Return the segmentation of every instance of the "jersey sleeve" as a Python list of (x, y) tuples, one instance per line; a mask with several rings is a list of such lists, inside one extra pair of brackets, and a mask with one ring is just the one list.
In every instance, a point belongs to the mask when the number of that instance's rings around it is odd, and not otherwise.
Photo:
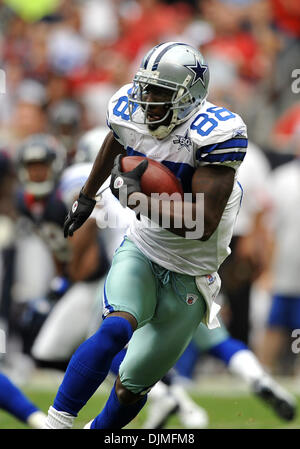
[(200, 113), (195, 119), (191, 125), (190, 130), (190, 135), (194, 145), (195, 151), (195, 160), (197, 166), (211, 165), (209, 164), (228, 166), (236, 170), (244, 160), (248, 146), (247, 129), (245, 124), (242, 120), (239, 115), (233, 113), (224, 108), (210, 107), (204, 113)]
[(93, 164), (91, 163), (79, 163), (66, 168), (61, 177), (58, 186), (60, 197), (63, 202), (68, 210), (72, 207), (73, 202), (77, 199), (81, 189), (84, 185), (87, 180), (92, 168)]
[(128, 143), (128, 134), (131, 128), (135, 128), (131, 125), (128, 107), (128, 92), (132, 86), (131, 84), (127, 84), (120, 89), (113, 95), (108, 104), (107, 115), (107, 125), (112, 131), (116, 140), (122, 145), (126, 147)]

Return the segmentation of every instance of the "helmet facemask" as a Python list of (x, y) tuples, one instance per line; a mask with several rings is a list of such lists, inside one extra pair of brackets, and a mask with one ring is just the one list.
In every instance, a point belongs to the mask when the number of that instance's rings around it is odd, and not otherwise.
[[(25, 191), (33, 195), (37, 198), (42, 198), (51, 193), (65, 165), (66, 157), (66, 150), (53, 136), (40, 134), (29, 136), (18, 149), (17, 160), (18, 176), (21, 183), (24, 187)], [(46, 169), (39, 173), (40, 176), (32, 178), (30, 165), (35, 164), (42, 164)]]
[[(23, 184), (27, 193), (29, 193), (37, 198), (42, 198), (48, 195), (53, 189), (55, 184), (54, 181), (52, 166), (48, 165), (48, 175), (44, 179), (39, 181), (33, 180), (30, 174), (30, 164), (35, 163), (33, 161), (23, 166), (19, 170), (19, 177)], [(35, 162), (45, 163), (45, 161), (37, 161)]]
[[(170, 134), (174, 127), (186, 121), (199, 109), (206, 98), (208, 93), (209, 75), (209, 70), (200, 51), (187, 44), (178, 42), (165, 42), (158, 45), (149, 50), (144, 57), (140, 67), (133, 80), (133, 88), (128, 92), (129, 112), (130, 119), (133, 123), (147, 125), (151, 134), (159, 139), (163, 139)], [(165, 116), (156, 121), (148, 117), (149, 107), (155, 107), (143, 98), (143, 90), (148, 86), (156, 86), (162, 89), (167, 89), (173, 93), (170, 97), (167, 102), (156, 103), (157, 106), (165, 104), (167, 112)], [(158, 125), (155, 129), (152, 125)]]
[[(129, 112), (130, 120), (134, 123), (148, 125), (150, 133), (158, 139), (162, 139), (169, 135), (173, 128), (188, 118), (195, 110), (195, 102), (186, 85), (189, 81), (189, 77), (181, 84), (174, 82), (161, 79), (153, 72), (140, 69), (134, 77), (132, 90), (128, 93)], [(171, 92), (170, 98), (166, 101), (151, 102), (144, 99), (146, 90), (150, 86), (154, 86)], [(148, 120), (148, 113), (151, 106), (165, 106), (166, 110), (166, 114), (157, 120)], [(143, 117), (134, 113), (139, 105), (143, 112)], [(153, 129), (151, 125), (160, 125)]]

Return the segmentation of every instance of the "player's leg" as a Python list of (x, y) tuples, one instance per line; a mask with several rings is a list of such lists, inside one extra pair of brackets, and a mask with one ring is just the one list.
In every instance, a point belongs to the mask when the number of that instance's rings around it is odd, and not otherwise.
[(143, 425), (143, 428), (148, 429), (160, 429), (164, 427), (171, 416), (176, 414), (181, 425), (186, 428), (198, 429), (207, 427), (209, 420), (207, 412), (195, 402), (192, 399), (188, 393), (186, 387), (176, 381), (178, 377), (177, 375), (168, 375), (174, 370), (171, 370), (167, 375), (152, 388), (149, 394), (149, 401), (147, 411), (147, 419)]
[[(207, 427), (209, 420), (208, 416), (205, 410), (193, 401), (183, 386), (176, 382), (177, 376), (172, 368), (161, 380), (157, 382), (151, 390), (148, 396), (149, 402), (147, 410), (147, 419), (142, 428), (149, 429), (158, 429), (163, 428), (170, 416), (178, 412), (179, 419), (182, 425), (187, 428), (203, 428)], [(120, 365), (126, 354), (126, 347), (114, 357), (109, 372), (116, 376), (118, 375)]]
[[(17, 334), (22, 343), (22, 352), (29, 354), (32, 345), (33, 339), (36, 334), (36, 330), (40, 325), (40, 319), (44, 318), (43, 314), (46, 309), (44, 299), (49, 291), (51, 279), (55, 276), (55, 268), (51, 254), (44, 241), (38, 236), (31, 231), (26, 232), (26, 225), (16, 241), (16, 255), (14, 265), (14, 275), (13, 296), (14, 300), (11, 304), (10, 319), (10, 323), (11, 331)], [(42, 313), (32, 314), (32, 307), (36, 301), (42, 304)], [(29, 321), (34, 314), (35, 316), (34, 321), (28, 324), (28, 317)], [(11, 354), (12, 364), (14, 364), (14, 354)]]
[(106, 377), (110, 368), (113, 359), (124, 347), (130, 339), (136, 327), (151, 319), (156, 307), (156, 285), (154, 276), (149, 262), (135, 246), (132, 242), (126, 240), (115, 256), (105, 284), (104, 295), (104, 314), (108, 313), (97, 332), (80, 345), (74, 354), (69, 364), (62, 383), (58, 391), (53, 405), (49, 411), (46, 426), (50, 428), (56, 428), (71, 427), (74, 418)]
[[(148, 418), (145, 424), (145, 428), (161, 428), (172, 414), (176, 413), (181, 424), (185, 427), (202, 428), (207, 426), (208, 422), (208, 416), (204, 409), (197, 404), (189, 397), (181, 383), (177, 381), (179, 372), (177, 368), (179, 365), (184, 373), (188, 364), (188, 371), (192, 372), (197, 362), (200, 353), (205, 351), (213, 345), (216, 345), (225, 340), (228, 335), (227, 331), (223, 328), (216, 331), (209, 331), (204, 324), (200, 324), (195, 333), (192, 341), (175, 365), (175, 370), (171, 370), (165, 380), (168, 385), (161, 385), (157, 384), (151, 391), (150, 397), (151, 401), (148, 408), (149, 412)], [(201, 332), (201, 329), (206, 329), (208, 332)]]
[[(176, 381), (177, 377), (175, 370), (171, 369), (161, 380), (157, 382), (151, 390), (148, 396), (150, 402), (147, 409), (147, 419), (142, 428), (149, 429), (162, 429), (168, 420), (173, 414), (178, 413), (178, 417), (182, 425), (187, 428), (203, 428), (207, 427), (209, 420), (208, 416), (205, 410), (193, 401), (186, 391), (186, 389)], [(117, 377), (120, 365), (126, 354), (126, 347), (114, 357), (109, 371)]]
[(252, 271), (247, 265), (245, 270), (240, 269), (241, 265), (245, 267), (245, 261), (239, 254), (238, 248), (242, 237), (240, 236), (233, 236), (230, 244), (231, 254), (220, 266), (219, 273), (222, 279), (222, 290), (228, 302), (230, 310), (230, 320), (228, 327), (231, 335), (235, 338), (247, 344), (249, 335), (249, 308), (250, 294), (252, 282)]
[[(146, 402), (146, 392), (168, 372), (178, 359), (188, 345), (197, 326), (203, 317), (206, 309), (206, 305), (195, 284), (193, 278), (187, 277), (185, 287), (187, 292), (192, 293), (198, 298), (193, 305), (188, 305), (185, 292), (184, 298), (174, 292), (173, 287), (170, 282), (162, 287), (154, 317), (150, 322), (135, 332), (128, 346), (127, 353), (120, 367), (119, 376), (112, 390), (111, 395), (103, 410), (94, 420), (91, 424), (91, 428), (103, 429), (114, 428), (121, 428), (128, 424)], [(117, 399), (122, 406), (117, 407)], [(119, 414), (122, 407), (122, 416)]]
[(92, 312), (94, 308), (95, 299), (98, 292), (98, 282), (80, 282), (73, 285), (57, 303), (51, 311), (43, 325), (33, 345), (31, 353), (38, 365), (45, 366), (51, 366), (52, 363), (61, 363), (69, 361), (74, 351), (84, 339), (85, 340), (91, 317)]
[(44, 297), (48, 292), (51, 281), (55, 275), (55, 269), (52, 257), (48, 249), (42, 239), (35, 234), (31, 233), (22, 238), (19, 239), (16, 244), (16, 250), (17, 250), (15, 266), (15, 277), (14, 294), (17, 301), (22, 302), (29, 300), (27, 299)]
[(151, 390), (148, 395), (147, 418), (143, 424), (143, 429), (160, 429), (164, 427), (170, 417), (177, 413), (179, 406), (176, 398), (170, 392), (170, 386), (165, 383), (161, 380), (162, 381), (157, 382)]
[[(276, 367), (281, 353), (288, 340), (288, 330), (296, 327), (290, 328), (290, 316), (291, 314), (289, 306), (290, 302), (288, 297), (281, 295), (273, 295), (272, 301), (268, 317), (266, 323), (266, 327), (259, 350), (259, 357), (270, 372), (276, 372)], [(296, 320), (299, 315), (296, 310), (292, 310), (292, 315), (296, 312), (295, 316)], [(297, 321), (293, 321), (296, 325)], [(296, 299), (295, 297), (290, 299)], [(298, 325), (299, 327), (299, 320)]]
[(258, 348), (257, 353), (262, 363), (272, 374), (276, 374), (278, 366), (278, 362), (282, 353), (284, 347), (286, 347), (288, 340), (288, 336), (286, 331), (283, 327), (272, 326), (266, 328), (264, 332), (260, 343)]
[(202, 351), (205, 351), (224, 362), (231, 373), (237, 375), (245, 381), (249, 386), (252, 392), (271, 406), (279, 417), (288, 420), (294, 419), (295, 413), (295, 402), (292, 396), (274, 381), (267, 373), (254, 353), (242, 342), (231, 337), (228, 333), (223, 323), (220, 329), (208, 330), (205, 326), (200, 325), (195, 334), (194, 341)]
[(43, 427), (44, 423), (46, 417), (44, 413), (39, 410), (37, 406), (32, 403), (24, 394), (7, 376), (0, 372), (0, 407), (31, 427), (33, 428), (40, 429)]

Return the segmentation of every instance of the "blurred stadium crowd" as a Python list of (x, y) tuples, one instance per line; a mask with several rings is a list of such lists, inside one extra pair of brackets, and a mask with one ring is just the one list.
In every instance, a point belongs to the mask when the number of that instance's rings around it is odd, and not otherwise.
[[(130, 81), (147, 49), (163, 41), (181, 41), (201, 49), (210, 68), (211, 77), (209, 100), (239, 113), (247, 125), (250, 143), (248, 153), (240, 173), (245, 199), (233, 241), (232, 254), (222, 268), (223, 288), (220, 298), (223, 303), (223, 320), (233, 336), (249, 344), (265, 366), (275, 374), (296, 375), (300, 368), (297, 357), (291, 350), (291, 331), (300, 327), (300, 252), (299, 241), (300, 215), (295, 205), (300, 198), (300, 95), (296, 69), (300, 69), (300, 4), (298, 0), (193, 0), (187, 1), (135, 0), (1, 0), (0, 5), (0, 65), (5, 74), (5, 93), (0, 96), (0, 320), (0, 327), (6, 331), (7, 352), (2, 361), (5, 368), (16, 362), (15, 353), (30, 353), (33, 338), (24, 327), (24, 317), (28, 316), (28, 305), (37, 299), (37, 285), (47, 278), (34, 271), (41, 262), (24, 258), (26, 269), (21, 280), (17, 278), (19, 251), (27, 251), (18, 244), (27, 232), (20, 222), (23, 212), (15, 200), (18, 189), (27, 187), (21, 173), (25, 163), (19, 160), (19, 149), (25, 140), (36, 134), (51, 134), (66, 148), (65, 168), (74, 165), (80, 137), (93, 128), (106, 127), (106, 104), (117, 88)], [(266, 325), (274, 293), (299, 305), (293, 314), (293, 325), (287, 317), (286, 326), (274, 320)], [(69, 286), (81, 281), (78, 271), (67, 268), (52, 272), (53, 277), (68, 278)], [(107, 271), (107, 257), (102, 257), (100, 265), (99, 272)], [(22, 280), (27, 284), (32, 281), (32, 295), (22, 284)], [(50, 278), (45, 293), (54, 289)], [(54, 301), (60, 301), (58, 290)], [(55, 176), (63, 173), (63, 165)], [(48, 313), (46, 308), (40, 317)], [(87, 272), (86, 279), (93, 274)]]

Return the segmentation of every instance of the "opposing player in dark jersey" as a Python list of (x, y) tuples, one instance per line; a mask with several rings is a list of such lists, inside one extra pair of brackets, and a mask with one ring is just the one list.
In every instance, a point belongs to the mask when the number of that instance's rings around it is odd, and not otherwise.
[(23, 229), (27, 232), (19, 238), (16, 283), (26, 305), (22, 318), (25, 352), (29, 353), (34, 341), (33, 356), (43, 366), (64, 366), (79, 343), (84, 340), (95, 301), (98, 282), (107, 269), (107, 261), (99, 230), (93, 217), (86, 222), (85, 230), (76, 236), (76, 241), (63, 239), (63, 224), (69, 205), (66, 201), (59, 184), (59, 180), (65, 166), (65, 152), (63, 146), (51, 135), (33, 135), (24, 141), (18, 150), (17, 155), (18, 172), (21, 188), (18, 194), (18, 208)]

